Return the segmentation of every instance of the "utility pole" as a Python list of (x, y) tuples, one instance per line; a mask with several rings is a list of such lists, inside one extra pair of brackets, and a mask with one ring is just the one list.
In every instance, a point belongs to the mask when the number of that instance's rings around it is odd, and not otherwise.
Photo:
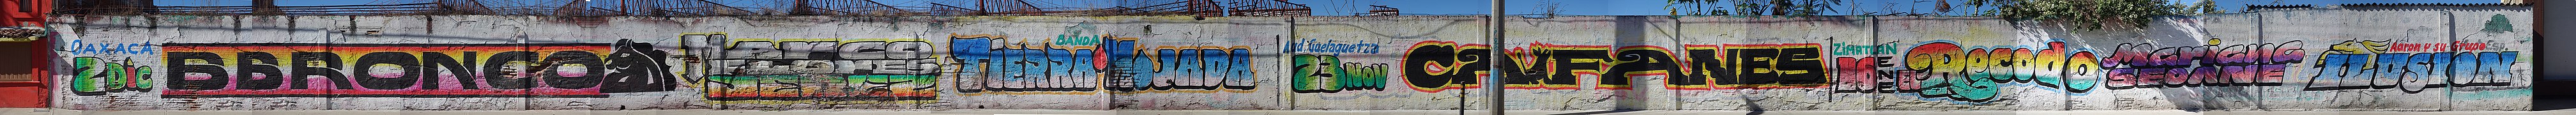
[(1480, 86), (1485, 89), (1487, 101), (1487, 108), (1491, 115), (1504, 115), (1504, 89), (1501, 83), (1504, 77), (1511, 74), (1505, 73), (1507, 69), (1500, 64), (1493, 64), (1498, 63), (1506, 58), (1504, 39), (1504, 25), (1505, 5), (1504, 0), (1491, 0), (1491, 7), (1492, 13), (1488, 18), (1488, 33), (1489, 39), (1487, 43), (1491, 46), (1484, 62), (1489, 64), (1488, 72), (1484, 82), (1480, 82)]

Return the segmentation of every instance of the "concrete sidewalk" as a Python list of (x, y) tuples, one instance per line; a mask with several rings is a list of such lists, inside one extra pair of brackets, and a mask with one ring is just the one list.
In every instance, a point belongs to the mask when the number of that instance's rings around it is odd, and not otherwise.
[[(25, 108), (0, 108), (0, 115), (1070, 115), (1106, 115), (1110, 114), (1127, 115), (1445, 115), (1458, 114), (1462, 111), (1446, 110), (1397, 110), (1363, 111), (1289, 110), (950, 110), (928, 111), (822, 110), (770, 111), (746, 110), (625, 110), (605, 111), (571, 110), (477, 111), (411, 111), (371, 110), (296, 110), (262, 111), (107, 111)], [(2196, 112), (2176, 110), (2105, 110), (2083, 111), (1728, 111), (1672, 110), (1598, 111), (1566, 111), (1520, 110), (1508, 112), (1516, 115), (1579, 114), (1632, 115), (1738, 115), (1761, 114), (1786, 115), (1996, 115), (2001, 114), (2024, 115), (2256, 115), (2576, 115), (2576, 111), (2562, 110), (2540, 111), (2454, 111), (2432, 112), (2382, 111), (2218, 111)], [(1480, 114), (1484, 111), (1464, 111), (1469, 114)]]

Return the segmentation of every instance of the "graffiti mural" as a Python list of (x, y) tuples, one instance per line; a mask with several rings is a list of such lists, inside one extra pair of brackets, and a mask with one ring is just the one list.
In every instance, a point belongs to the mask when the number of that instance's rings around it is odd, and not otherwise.
[[(1585, 80), (1583, 76), (1601, 76), (1606, 68), (1601, 65), (1609, 65), (1610, 46), (1600, 45), (1561, 45), (1537, 43), (1529, 47), (1512, 49), (1507, 51), (1504, 63), (1508, 69), (1523, 70), (1516, 74), (1509, 74), (1502, 83), (1506, 89), (1578, 89), (1580, 83), (1589, 81), (1601, 83), (1595, 88), (1608, 89), (1625, 89), (1627, 84), (1624, 78), (1614, 78), (1604, 77), (1597, 80)], [(1458, 52), (1463, 53), (1486, 53), (1484, 52)]]
[(2387, 41), (2352, 40), (2335, 43), (2320, 56), (2315, 59), (2314, 74), (2302, 89), (2309, 91), (2344, 90), (2366, 90), (2395, 89), (2408, 93), (2420, 93), (2429, 88), (2494, 86), (2509, 86), (2514, 79), (2520, 79), (2510, 72), (2520, 55), (2518, 51), (2478, 51), (2486, 46), (2482, 43), (2438, 43), (2424, 44), (2406, 43), (2392, 44)]
[(1295, 65), (1290, 83), (1293, 91), (1297, 93), (1331, 93), (1343, 91), (1356, 91), (1361, 90), (1380, 91), (1385, 89), (1388, 78), (1388, 64), (1366, 64), (1355, 62), (1344, 62), (1339, 56), (1325, 55), (1311, 55), (1302, 54), (1293, 56), (1290, 62)]
[[(1820, 45), (1811, 43), (1797, 44), (1756, 44), (1688, 45), (1680, 53), (1658, 46), (1631, 46), (1615, 47), (1603, 45), (1560, 45), (1534, 42), (1530, 47), (1521, 47), (1508, 50), (1504, 66), (1524, 71), (1509, 77), (1504, 83), (1506, 89), (1580, 89), (1582, 83), (1593, 83), (1593, 89), (1628, 90), (1631, 77), (1667, 77), (1667, 89), (1684, 90), (1737, 89), (1813, 88), (1826, 86), (1829, 79)], [(1473, 81), (1472, 76), (1416, 77), (1454, 75), (1441, 70), (1481, 70), (1480, 66), (1441, 63), (1461, 63), (1453, 60), (1475, 60), (1483, 49), (1439, 51), (1445, 49), (1455, 49), (1455, 43), (1446, 41), (1428, 41), (1417, 44), (1407, 55), (1407, 78), (1418, 90), (1429, 92), (1448, 86), (1424, 85), (1441, 82), (1424, 82), (1446, 79), (1461, 81)], [(1475, 61), (1462, 61), (1466, 64), (1483, 64)], [(1468, 44), (1476, 48), (1482, 48), (1482, 44)], [(1471, 83), (1450, 83), (1456, 85), (1474, 85)]]
[[(1420, 92), (1408, 84), (1401, 69), (1406, 61), (1401, 58), (1410, 47), (1402, 44), (1415, 43), (1411, 40), (1374, 38), (1365, 36), (1322, 36), (1304, 35), (1305, 38), (1290, 37), (1299, 35), (1272, 36), (1281, 40), (1279, 45), (1255, 47), (1275, 47), (1282, 52), (1277, 60), (1287, 62), (1278, 64), (1279, 70), (1285, 70), (1285, 78), (1265, 78), (1286, 83), (1280, 92), (1289, 94), (1276, 96), (1287, 101), (1279, 103), (1290, 108), (1324, 109), (1339, 108), (1364, 108), (1357, 103), (1388, 103), (1394, 101), (1376, 101), (1379, 100), (1407, 100), (1412, 102), (1395, 102), (1399, 103), (1444, 103), (1448, 101), (1433, 101), (1417, 97), (1451, 97), (1459, 92), (1433, 93)], [(1255, 54), (1257, 62), (1268, 57), (1263, 54)], [(1235, 102), (1259, 102), (1256, 100)]]
[(1306, 39), (1293, 43), (1287, 44), (1286, 49), (1291, 52), (1308, 53), (1354, 53), (1373, 54), (1377, 53), (1381, 46), (1374, 44), (1370, 44), (1369, 41), (1361, 40), (1348, 41), (1332, 40)]
[(1491, 66), (1488, 62), (1487, 52), (1492, 49), (1489, 45), (1479, 44), (1463, 44), (1447, 41), (1425, 41), (1414, 44), (1412, 48), (1407, 50), (1403, 62), (1399, 66), (1405, 74), (1401, 75), (1411, 89), (1423, 92), (1438, 92), (1443, 90), (1472, 89), (1480, 87), (1481, 77), (1488, 74), (1487, 68)]
[[(1828, 79), (1824, 56), (1819, 44), (1811, 43), (1795, 43), (1791, 44), (1727, 44), (1722, 46), (1725, 60), (1716, 60), (1725, 66), (1734, 68), (1732, 72), (1734, 80), (1728, 80), (1724, 77), (1712, 78), (1711, 82), (1721, 84), (1744, 85), (1749, 86), (1738, 86), (1735, 88), (1812, 88), (1824, 86)], [(1722, 89), (1728, 87), (1718, 86)]]
[(1372, 60), (1357, 57), (1377, 56), (1381, 47), (1377, 44), (1364, 40), (1301, 39), (1284, 45), (1283, 49), (1294, 56), (1289, 58), (1290, 71), (1289, 86), (1294, 93), (1338, 93), (1346, 91), (1384, 91), (1390, 88), (1388, 84), (1395, 66), (1384, 62), (1392, 60)]
[[(2282, 78), (2290, 65), (2300, 63), (2299, 58), (2305, 57), (2305, 51), (2299, 47), (2305, 44), (2300, 41), (2293, 40), (2279, 43), (2233, 44), (2214, 44), (2172, 47), (2155, 47), (2151, 44), (2124, 44), (2117, 46), (2109, 57), (2103, 57), (2104, 67), (2110, 73), (2105, 84), (2108, 89), (2120, 89), (2166, 87), (2234, 86), (2279, 86)], [(2211, 39), (2213, 43), (2221, 39)]]
[(1223, 91), (1228, 92), (1244, 92), (1257, 89), (1251, 68), (1249, 46), (1140, 46), (1134, 37), (1105, 37), (1095, 44), (1083, 45), (1059, 45), (1042, 42), (1035, 43), (1011, 42), (1001, 36), (977, 35), (953, 35), (948, 50), (955, 52), (952, 60), (960, 72), (959, 88), (962, 93), (1000, 92), (1054, 94), (1086, 94), (1094, 91), (1193, 92)]
[(116, 60), (105, 60), (95, 57), (77, 57), (72, 60), (73, 66), (77, 73), (73, 74), (68, 87), (75, 95), (84, 96), (96, 96), (111, 92), (151, 92), (156, 82), (161, 82), (152, 77), (154, 69), (150, 66), (140, 65), (129, 65), (134, 62), (130, 59)]
[(1902, 53), (1903, 48), (1892, 43), (1857, 44), (1833, 43), (1835, 57), (1833, 61), (1833, 80), (1831, 89), (1838, 93), (1896, 93), (1897, 90), (1887, 89), (1889, 85), (1894, 85), (1893, 77), (1897, 66), (1896, 57), (1898, 53)]
[(165, 54), (164, 84), (169, 88), (161, 95), (174, 98), (207, 97), (519, 97), (533, 95), (564, 97), (605, 97), (604, 93), (668, 91), (676, 87), (668, 77), (667, 71), (655, 68), (660, 60), (646, 58), (654, 53), (636, 54), (650, 44), (622, 41), (618, 43), (512, 44), (319, 44), (273, 43), (240, 44), (220, 43), (178, 43), (162, 44)]
[(66, 55), (92, 55), (115, 54), (151, 54), (160, 52), (157, 47), (147, 43), (86, 43), (82, 40), (71, 40), (68, 48), (64, 49)]
[[(1868, 82), (1837, 82), (1837, 84), (1862, 84), (1862, 87), (1837, 87), (1837, 92), (1907, 92), (1915, 97), (1925, 97), (1929, 100), (1952, 100), (1956, 102), (1989, 102), (1999, 95), (2001, 87), (2046, 87), (2064, 92), (2089, 92), (2093, 84), (2100, 84), (2092, 79), (2083, 79), (2099, 72), (2099, 62), (2088, 49), (2070, 49), (2067, 41), (2049, 41), (2043, 46), (1962, 46), (1952, 41), (1928, 41), (1900, 52), (1902, 56), (1837, 56), (1837, 61), (1843, 66), (1842, 75), (1845, 79), (1868, 79)], [(1876, 46), (1867, 54), (1891, 54), (1891, 51), (1879, 51), (1889, 46)]]
[(838, 101), (859, 102), (882, 101), (917, 102), (936, 98), (936, 71), (940, 55), (932, 53), (932, 44), (920, 39), (794, 39), (728, 38), (720, 33), (710, 34), (691, 34), (682, 36), (717, 40), (713, 51), (706, 51), (707, 58), (701, 59), (714, 66), (705, 79), (708, 92), (706, 99), (721, 103), (739, 101), (757, 102), (764, 101)]

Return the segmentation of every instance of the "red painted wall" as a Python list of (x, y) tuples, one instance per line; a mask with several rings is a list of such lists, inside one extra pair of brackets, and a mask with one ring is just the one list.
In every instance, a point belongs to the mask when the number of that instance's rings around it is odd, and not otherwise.
[[(49, 99), (50, 73), (45, 71), (44, 67), (50, 67), (54, 62), (50, 60), (53, 55), (52, 49), (53, 38), (48, 37), (37, 41), (21, 42), (0, 42), (0, 55), (12, 55), (10, 56), (0, 56), (0, 75), (31, 75), (35, 81), (0, 81), (0, 108), (46, 108)], [(43, 13), (51, 12), (52, 0), (0, 0), (0, 26), (11, 27), (34, 27), (41, 26), (48, 16)]]

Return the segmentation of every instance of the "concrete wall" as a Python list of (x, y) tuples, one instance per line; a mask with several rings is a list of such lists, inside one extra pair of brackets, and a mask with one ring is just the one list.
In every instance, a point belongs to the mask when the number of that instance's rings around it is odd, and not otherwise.
[[(1481, 17), (1445, 16), (1326, 17), (707, 17), (374, 16), (65, 16), (48, 25), (62, 31), (57, 68), (56, 108), (90, 110), (542, 110), (737, 109), (767, 110), (1128, 109), (1153, 110), (1435, 110), (1484, 108), (1481, 88), (1506, 88), (1505, 108), (1520, 110), (2120, 110), (2145, 109), (2244, 110), (2526, 110), (2531, 102), (2531, 15), (2526, 7), (2422, 7), (2405, 9), (2327, 8), (2163, 18), (2140, 30), (2086, 30), (1984, 17), (1579, 16), (1509, 19), (1503, 44), (1487, 44)], [(1507, 60), (1487, 60), (1493, 50), (1508, 51)], [(1487, 74), (1504, 75), (1507, 81), (1480, 81)], [(1508, 70), (1486, 69), (1500, 63)]]

